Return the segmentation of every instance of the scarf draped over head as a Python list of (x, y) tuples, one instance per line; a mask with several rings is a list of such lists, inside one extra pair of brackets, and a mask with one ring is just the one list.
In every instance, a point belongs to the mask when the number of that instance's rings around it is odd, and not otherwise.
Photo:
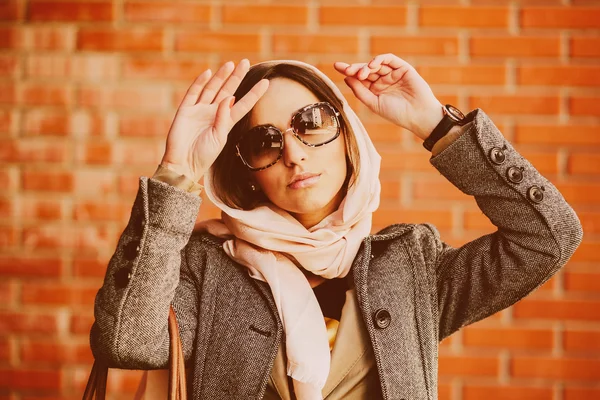
[(224, 250), (229, 257), (247, 268), (251, 277), (266, 282), (271, 290), (284, 328), (287, 358), (287, 374), (292, 377), (295, 394), (299, 400), (322, 399), (321, 391), (326, 382), (330, 367), (330, 353), (326, 327), (321, 309), (313, 291), (301, 268), (328, 279), (344, 277), (348, 274), (362, 241), (370, 232), (373, 213), (379, 205), (380, 190), (379, 173), (381, 159), (362, 124), (337, 87), (327, 76), (313, 66), (299, 61), (282, 60), (265, 62), (272, 65), (281, 63), (302, 66), (310, 69), (328, 85), (342, 102), (344, 112), (356, 138), (360, 159), (359, 174), (337, 210), (308, 230), (287, 212), (270, 203), (264, 203), (249, 211), (230, 208), (217, 198), (213, 189), (213, 169), (209, 170), (204, 178), (207, 197), (222, 210), (221, 219), (204, 221), (196, 225), (196, 230), (207, 231), (216, 236), (228, 239), (223, 243)]

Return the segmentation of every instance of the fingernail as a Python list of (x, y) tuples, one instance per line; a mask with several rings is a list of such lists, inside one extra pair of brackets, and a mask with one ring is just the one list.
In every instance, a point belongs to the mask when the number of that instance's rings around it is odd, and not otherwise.
[(232, 108), (235, 102), (235, 97), (233, 96), (230, 101), (229, 109), (230, 108)]

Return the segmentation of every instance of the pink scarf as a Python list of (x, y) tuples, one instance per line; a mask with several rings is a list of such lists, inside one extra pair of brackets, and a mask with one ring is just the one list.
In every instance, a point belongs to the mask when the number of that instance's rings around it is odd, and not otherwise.
[(298, 400), (322, 399), (321, 391), (326, 382), (330, 367), (330, 353), (326, 328), (322, 312), (308, 280), (291, 258), (306, 270), (328, 279), (345, 277), (349, 272), (362, 240), (370, 234), (372, 214), (378, 207), (380, 192), (379, 172), (381, 159), (362, 124), (337, 87), (327, 76), (313, 66), (297, 61), (282, 60), (267, 62), (301, 65), (312, 69), (334, 92), (343, 104), (343, 109), (355, 134), (360, 154), (360, 165), (359, 176), (336, 211), (331, 214), (314, 227), (307, 229), (287, 212), (270, 203), (261, 205), (250, 211), (231, 209), (215, 197), (212, 187), (212, 170), (205, 175), (205, 187), (208, 198), (222, 211), (221, 219), (204, 221), (196, 225), (196, 230), (207, 231), (213, 235), (228, 239), (223, 246), (227, 255), (237, 262), (247, 267), (252, 278), (267, 282), (273, 294), (286, 336), (287, 374), (293, 378), (294, 390)]

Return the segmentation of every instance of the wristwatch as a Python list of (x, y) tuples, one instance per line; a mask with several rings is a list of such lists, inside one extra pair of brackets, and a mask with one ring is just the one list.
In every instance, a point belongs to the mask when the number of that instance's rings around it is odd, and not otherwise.
[(442, 119), (429, 136), (423, 141), (423, 146), (429, 151), (431, 151), (436, 142), (448, 133), (452, 127), (465, 125), (467, 122), (465, 115), (458, 109), (451, 105), (447, 104), (441, 108), (443, 108), (443, 113), (444, 115)]

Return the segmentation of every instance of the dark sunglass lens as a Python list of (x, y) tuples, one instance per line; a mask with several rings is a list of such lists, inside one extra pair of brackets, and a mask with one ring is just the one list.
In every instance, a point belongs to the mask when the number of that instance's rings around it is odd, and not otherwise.
[(294, 118), (292, 127), (301, 138), (308, 143), (313, 144), (319, 144), (327, 142), (337, 135), (339, 127), (338, 120), (333, 109), (329, 105), (321, 104), (309, 108), (303, 111)]
[(259, 127), (251, 130), (242, 138), (238, 145), (241, 156), (245, 162), (253, 168), (261, 168), (270, 164), (278, 159), (283, 143), (282, 135), (279, 131), (272, 127)]

